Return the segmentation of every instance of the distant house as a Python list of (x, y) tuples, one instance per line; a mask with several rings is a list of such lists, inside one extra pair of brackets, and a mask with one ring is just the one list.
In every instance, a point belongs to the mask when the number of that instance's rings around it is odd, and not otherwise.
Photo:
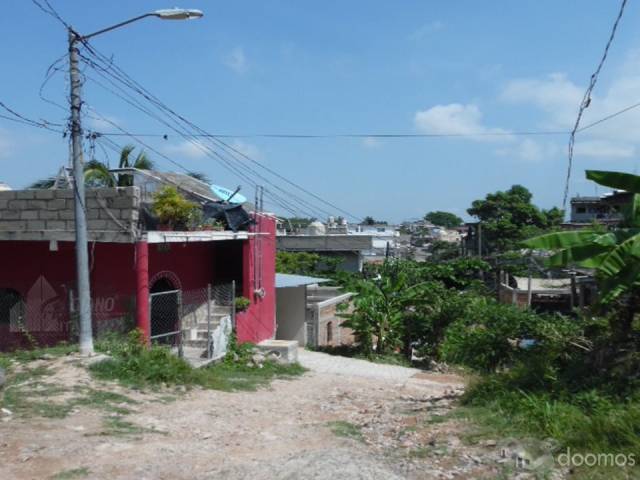
[(581, 274), (563, 278), (532, 278), (512, 276), (503, 272), (498, 289), (498, 298), (501, 303), (516, 305), (521, 308), (531, 308), (538, 311), (557, 312), (569, 313), (576, 307), (582, 308), (593, 303), (596, 295), (595, 281), (591, 275)]
[(570, 224), (590, 224), (594, 222), (614, 224), (621, 220), (623, 207), (629, 203), (632, 195), (627, 192), (612, 192), (599, 196), (585, 196), (587, 197), (576, 196), (571, 199), (571, 205)]
[[(125, 331), (136, 326), (142, 329), (146, 336), (165, 343), (192, 342), (195, 348), (206, 348), (210, 330), (233, 312), (233, 297), (242, 295), (250, 300), (249, 308), (235, 316), (235, 327), (239, 340), (256, 342), (272, 338), (275, 333), (275, 216), (253, 211), (250, 205), (234, 207), (226, 206), (211, 191), (208, 185), (185, 175), (155, 172), (132, 171), (133, 187), (88, 189), (86, 194), (93, 329), (96, 335), (106, 331)], [(34, 345), (44, 345), (72, 339), (77, 332), (77, 293), (75, 263), (74, 210), (73, 189), (0, 191), (0, 255), (4, 261), (0, 273), (0, 350)], [(153, 192), (166, 185), (173, 185), (187, 198), (205, 209), (230, 209), (250, 223), (222, 216), (224, 228), (220, 230), (168, 231), (159, 229), (151, 208)]]
[(276, 278), (276, 340), (296, 340), (299, 345), (322, 346), (333, 346), (344, 345), (353, 343), (354, 339), (352, 331), (342, 325), (345, 319), (338, 315), (338, 305), (348, 302), (353, 294), (341, 292), (338, 287), (327, 287), (319, 285), (328, 281), (327, 279), (297, 275), (283, 274), (277, 273)]
[(368, 234), (354, 235), (347, 233), (327, 233), (327, 227), (320, 222), (316, 221), (310, 224), (303, 233), (289, 234), (281, 230), (276, 238), (278, 251), (315, 253), (325, 256), (342, 259), (338, 268), (344, 271), (357, 272), (362, 270), (366, 253), (373, 250), (373, 236)]

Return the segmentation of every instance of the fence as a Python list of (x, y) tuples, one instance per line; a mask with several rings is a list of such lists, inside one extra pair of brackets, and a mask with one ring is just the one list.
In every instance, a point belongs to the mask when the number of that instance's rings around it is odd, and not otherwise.
[[(76, 342), (78, 337), (78, 299), (72, 287), (66, 284), (51, 283), (42, 276), (22, 294), (11, 288), (0, 289), (0, 351), (49, 346), (62, 342)], [(98, 338), (107, 332), (116, 332), (125, 333), (135, 327), (135, 298), (131, 296), (100, 291), (91, 300), (93, 335)]]
[[(210, 359), (224, 355), (231, 331), (235, 323), (235, 283), (228, 283), (187, 290), (175, 290), (151, 293), (149, 297), (151, 332), (151, 338), (154, 343), (166, 345), (181, 352), (184, 346), (196, 347)], [(78, 299), (75, 290), (70, 285), (51, 283), (42, 277), (22, 295), (15, 289), (0, 289), (0, 351), (48, 346), (63, 342), (76, 342), (78, 338)], [(98, 339), (109, 332), (126, 333), (135, 328), (136, 298), (132, 295), (114, 294), (100, 286), (101, 290), (92, 292), (92, 324), (94, 337)]]
[(182, 290), (171, 290), (162, 292), (152, 293), (149, 295), (151, 327), (151, 332), (150, 339), (152, 343), (167, 345), (173, 347), (178, 348), (179, 356), (182, 356), (183, 343), (182, 342)]
[(197, 354), (204, 352), (204, 357), (208, 359), (218, 358), (224, 356), (234, 322), (235, 288), (234, 282), (226, 284), (210, 285), (205, 288), (195, 289), (182, 292), (181, 317), (182, 344), (186, 349), (187, 353), (192, 354), (191, 351), (195, 349)]

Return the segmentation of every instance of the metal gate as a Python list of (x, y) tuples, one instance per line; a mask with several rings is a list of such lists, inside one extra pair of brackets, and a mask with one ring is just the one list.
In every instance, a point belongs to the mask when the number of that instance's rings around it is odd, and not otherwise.
[(179, 355), (182, 356), (182, 290), (171, 290), (162, 292), (152, 293), (149, 295), (151, 332), (150, 339), (153, 343), (166, 345), (178, 349)]

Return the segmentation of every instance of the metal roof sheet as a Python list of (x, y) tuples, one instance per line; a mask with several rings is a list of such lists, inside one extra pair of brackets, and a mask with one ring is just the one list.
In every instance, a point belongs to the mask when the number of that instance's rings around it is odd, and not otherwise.
[(321, 278), (299, 275), (276, 273), (276, 288), (284, 288), (301, 286), (322, 283), (330, 281), (329, 279)]

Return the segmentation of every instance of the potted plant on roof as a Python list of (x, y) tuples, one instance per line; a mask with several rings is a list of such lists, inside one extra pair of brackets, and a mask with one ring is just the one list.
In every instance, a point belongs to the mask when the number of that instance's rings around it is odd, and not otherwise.
[(167, 186), (153, 194), (153, 203), (152, 207), (153, 213), (159, 218), (159, 230), (187, 230), (190, 223), (199, 210), (198, 205), (185, 199), (178, 191), (175, 187)]
[(210, 218), (203, 221), (199, 226), (199, 230), (204, 231), (224, 231), (225, 228), (224, 223), (219, 220), (214, 219)]

